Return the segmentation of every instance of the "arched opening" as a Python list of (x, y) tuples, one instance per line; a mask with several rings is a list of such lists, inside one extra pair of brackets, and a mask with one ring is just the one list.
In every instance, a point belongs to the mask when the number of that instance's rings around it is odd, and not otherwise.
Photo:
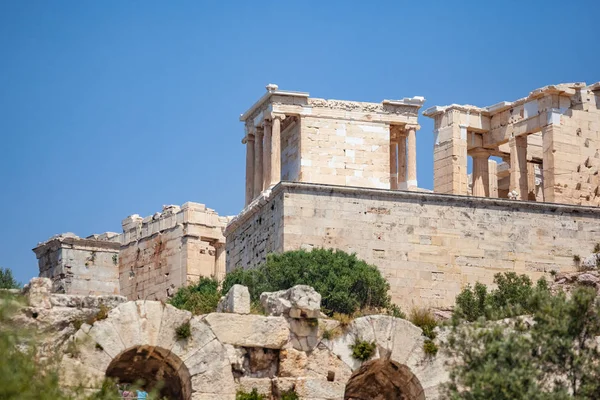
[(365, 363), (357, 370), (352, 374), (346, 386), (344, 396), (344, 400), (425, 400), (424, 390), (416, 377), (407, 366), (400, 364), (388, 359), (377, 359)]
[(124, 351), (114, 358), (107, 368), (106, 376), (114, 379), (120, 384), (142, 384), (147, 393), (159, 388), (161, 398), (172, 400), (189, 400), (191, 396), (191, 381), (189, 372), (180, 358), (166, 350), (159, 347), (145, 346), (137, 346)]

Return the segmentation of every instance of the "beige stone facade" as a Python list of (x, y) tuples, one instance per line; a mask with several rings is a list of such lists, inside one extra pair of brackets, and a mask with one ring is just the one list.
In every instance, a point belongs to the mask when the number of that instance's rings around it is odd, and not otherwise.
[(511, 102), (503, 102), (484, 108), (466, 105), (435, 106), (428, 109), (422, 114), (435, 120), (434, 174), (434, 192), (468, 195), (467, 156), (473, 157), (473, 179), (472, 194), (476, 196), (495, 197), (494, 191), (489, 189), (489, 181), (481, 178), (489, 174), (486, 161), (491, 156), (500, 157), (506, 164), (504, 176), (491, 177), (491, 182), (498, 185), (498, 196), (524, 200), (596, 206), (600, 206), (600, 84), (571, 83), (548, 86), (532, 91), (527, 97)]
[(590, 253), (600, 238), (600, 209), (589, 207), (422, 193), (282, 182), (255, 202), (229, 224), (226, 231), (228, 256), (227, 265), (228, 271), (238, 266), (248, 268), (263, 262), (267, 253), (318, 247), (332, 248), (356, 253), (358, 257), (377, 266), (390, 283), (393, 300), (407, 309), (415, 305), (425, 305), (444, 308), (452, 306), (456, 296), (465, 285), (479, 282), (491, 284), (494, 273), (512, 271), (526, 274), (535, 279), (549, 275), (551, 271), (573, 271), (576, 267), (574, 256)]
[(108, 295), (119, 294), (118, 258), (120, 237), (118, 233), (108, 232), (98, 235), (92, 235), (86, 238), (81, 238), (71, 233), (57, 235), (44, 242), (39, 244), (33, 249), (38, 260), (39, 276), (52, 279), (53, 285), (53, 290), (57, 293), (76, 295)]
[(267, 86), (267, 93), (239, 118), (245, 123), (246, 134), (242, 142), (246, 145), (246, 206), (266, 190), (282, 180), (387, 189), (417, 188), (416, 155), (416, 132), (418, 128), (418, 112), (425, 99), (421, 97), (405, 98), (401, 100), (385, 100), (380, 103), (371, 103), (310, 98), (308, 93), (283, 91), (273, 84)]
[(138, 215), (133, 215), (122, 221), (123, 231), (119, 262), (120, 294), (130, 299), (162, 300), (174, 294), (177, 289), (191, 282), (197, 281), (201, 276), (214, 276), (221, 280), (225, 273), (225, 251), (223, 231), (229, 219), (218, 215), (214, 210), (207, 208), (202, 204), (189, 202), (180, 206), (164, 206), (162, 212), (143, 218)]

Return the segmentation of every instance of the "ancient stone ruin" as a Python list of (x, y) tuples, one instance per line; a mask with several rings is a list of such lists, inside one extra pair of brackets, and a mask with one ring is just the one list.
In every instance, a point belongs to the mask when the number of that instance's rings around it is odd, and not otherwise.
[[(209, 275), (221, 280), (233, 268), (252, 268), (264, 262), (268, 253), (324, 247), (345, 250), (378, 267), (391, 286), (392, 301), (406, 309), (416, 306), (450, 310), (456, 296), (468, 284), (491, 283), (496, 272), (513, 271), (537, 279), (546, 275), (559, 286), (573, 281), (598, 286), (598, 273), (573, 274), (584, 265), (595, 271), (599, 255), (585, 258), (600, 241), (600, 84), (568, 83), (536, 89), (522, 99), (486, 107), (455, 105), (429, 107), (422, 115), (435, 119), (434, 192), (417, 187), (416, 138), (424, 97), (417, 96), (371, 103), (313, 98), (307, 93), (281, 90), (271, 83), (263, 96), (242, 115), (246, 153), (245, 206), (237, 216), (225, 217), (197, 202), (167, 207), (146, 219), (134, 214), (122, 220), (122, 234), (109, 233), (80, 238), (70, 233), (54, 237), (34, 248), (43, 280), (33, 281), (28, 289), (30, 304), (23, 322), (50, 332), (46, 345), (72, 349), (62, 359), (63, 380), (69, 385), (93, 385), (108, 375), (128, 382), (139, 376), (150, 382), (165, 381), (164, 395), (179, 399), (234, 399), (236, 390), (254, 388), (274, 398), (292, 387), (302, 399), (434, 399), (447, 376), (442, 355), (425, 356), (421, 331), (407, 321), (379, 315), (358, 318), (345, 328), (319, 314), (320, 295), (306, 287), (262, 295), (261, 300), (269, 315), (251, 315), (248, 289), (237, 285), (220, 301), (218, 312), (198, 317), (164, 304), (179, 288)], [(355, 340), (374, 342), (376, 351), (369, 360), (356, 360), (349, 349)], [(112, 308), (105, 318), (76, 327), (72, 322), (97, 314), (100, 304)], [(177, 328), (189, 324), (189, 337), (178, 336)], [(468, 156), (472, 157), (472, 174), (467, 170)]]

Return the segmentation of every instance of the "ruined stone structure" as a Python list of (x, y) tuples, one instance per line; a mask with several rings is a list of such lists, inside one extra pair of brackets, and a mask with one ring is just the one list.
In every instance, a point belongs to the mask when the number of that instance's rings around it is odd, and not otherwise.
[(239, 118), (245, 125), (246, 134), (242, 142), (246, 145), (246, 206), (263, 191), (283, 180), (350, 186), (391, 189), (417, 188), (416, 159), (416, 136), (418, 111), (425, 101), (423, 97), (405, 98), (401, 100), (384, 100), (380, 103), (371, 103), (310, 98), (308, 93), (283, 91), (273, 84), (267, 86), (267, 93)]
[[(255, 315), (233, 303), (237, 313), (214, 313), (198, 316), (157, 301), (127, 301), (117, 296), (92, 297), (50, 294), (51, 281), (36, 277), (27, 287), (28, 304), (15, 319), (23, 325), (35, 327), (45, 332), (45, 356), (59, 355), (61, 384), (66, 387), (97, 389), (107, 376), (129, 384), (143, 378), (149, 390), (158, 382), (165, 382), (160, 394), (174, 400), (235, 400), (237, 390), (250, 392), (253, 388), (270, 400), (279, 399), (282, 393), (293, 390), (301, 400), (337, 400), (358, 398), (363, 399), (371, 393), (381, 393), (407, 400), (434, 400), (439, 398), (440, 385), (448, 379), (444, 354), (426, 355), (423, 346), (426, 339), (419, 328), (404, 320), (382, 315), (374, 315), (358, 318), (342, 329), (336, 320), (324, 318), (307, 318), (302, 316), (317, 313), (321, 304), (312, 300), (320, 297), (311, 287), (304, 287), (284, 301), (288, 308), (274, 307), (283, 312), (269, 315)], [(370, 359), (363, 362), (353, 357), (351, 346), (357, 339), (375, 343), (376, 347)], [(88, 319), (96, 314), (100, 303), (111, 309), (104, 319)], [(190, 337), (180, 337), (175, 330), (186, 323), (190, 326)], [(277, 293), (268, 293), (264, 297), (276, 302)], [(444, 339), (445, 333), (440, 331), (436, 343)]]
[(119, 294), (118, 258), (120, 245), (120, 236), (116, 233), (109, 232), (99, 235), (93, 235), (86, 238), (81, 238), (71, 233), (57, 235), (40, 244), (33, 249), (38, 260), (40, 277), (50, 278), (53, 282), (54, 291), (58, 293), (66, 293), (76, 295), (98, 295)]
[(189, 283), (197, 281), (202, 276), (214, 276), (220, 280), (225, 276), (225, 239), (223, 231), (228, 222), (228, 217), (221, 217), (213, 210), (202, 204), (188, 202), (180, 206), (164, 206), (162, 212), (143, 218), (138, 215), (128, 216), (122, 223), (123, 231), (118, 269), (120, 286), (120, 294), (130, 299), (145, 299), (160, 300), (170, 297), (179, 288)]
[[(484, 108), (467, 105), (436, 106), (428, 109), (422, 114), (435, 120), (434, 177), (434, 192), (467, 195), (467, 157), (471, 156), (473, 160), (473, 195), (489, 197), (512, 197), (522, 200), (600, 206), (600, 84), (573, 83), (548, 86), (532, 91), (527, 97), (511, 102), (503, 102)], [(504, 183), (500, 183), (488, 164), (490, 156), (500, 157), (508, 164), (508, 173), (501, 178), (507, 178)], [(496, 193), (495, 184), (501, 188)]]

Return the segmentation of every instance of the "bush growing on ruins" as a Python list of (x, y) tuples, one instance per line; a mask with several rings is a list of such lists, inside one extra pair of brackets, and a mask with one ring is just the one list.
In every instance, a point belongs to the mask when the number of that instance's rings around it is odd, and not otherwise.
[(361, 339), (357, 337), (352, 345), (349, 346), (352, 351), (352, 357), (357, 360), (364, 361), (369, 360), (374, 355), (376, 348), (376, 342), (369, 342)]
[(293, 390), (286, 391), (280, 394), (280, 400), (299, 400), (299, 397), (296, 392), (292, 389)]
[(409, 319), (412, 323), (422, 329), (424, 335), (430, 339), (435, 339), (436, 335), (434, 330), (437, 326), (437, 322), (434, 316), (429, 309), (420, 307), (414, 307), (411, 311)]
[(0, 268), (0, 289), (16, 289), (20, 288), (20, 284), (14, 279), (12, 272), (12, 270), (8, 268)]
[(266, 396), (262, 394), (259, 394), (256, 388), (253, 388), (251, 392), (246, 392), (241, 390), (236, 393), (236, 400), (266, 400)]
[(438, 346), (430, 339), (426, 339), (423, 345), (423, 349), (425, 353), (428, 357), (434, 357), (438, 352)]
[(186, 339), (190, 337), (191, 335), (191, 326), (189, 321), (182, 324), (176, 328), (175, 332), (178, 339)]
[(486, 286), (480, 283), (476, 283), (473, 289), (469, 285), (456, 297), (456, 306), (453, 316), (455, 321), (463, 319), (471, 322), (483, 317), (487, 319), (499, 319), (534, 312), (535, 304), (532, 300), (535, 293), (549, 291), (547, 283), (543, 278), (538, 281), (536, 286), (533, 285), (531, 279), (525, 275), (518, 275), (512, 271), (506, 273), (499, 273), (494, 276), (494, 282), (498, 287), (489, 293)]
[(600, 399), (600, 368), (598, 361), (600, 355), (594, 338), (600, 334), (600, 303), (594, 288), (576, 287), (568, 298), (563, 292), (553, 295), (549, 290), (536, 290), (530, 298), (533, 312), (533, 324), (519, 318), (501, 322), (480, 320), (475, 323), (454, 325), (445, 350), (452, 359), (449, 384), (445, 388), (446, 398), (453, 399), (485, 400), (490, 399), (533, 399), (538, 400), (557, 399)]
[(216, 310), (221, 294), (218, 281), (214, 278), (203, 277), (195, 284), (180, 288), (169, 301), (170, 304), (177, 308), (187, 310), (196, 315), (204, 314), (216, 311)]
[(362, 309), (369, 308), (385, 310), (392, 306), (388, 293), (389, 285), (377, 268), (359, 259), (353, 254), (349, 254), (339, 250), (323, 249), (314, 249), (310, 251), (300, 250), (268, 255), (266, 263), (256, 268), (246, 270), (238, 269), (227, 274), (223, 284), (223, 292), (227, 292), (234, 284), (242, 284), (249, 288), (252, 300), (257, 300), (262, 292), (282, 290), (301, 284), (312, 286), (322, 297), (322, 307), (324, 312), (330, 316), (336, 312), (351, 315)]

